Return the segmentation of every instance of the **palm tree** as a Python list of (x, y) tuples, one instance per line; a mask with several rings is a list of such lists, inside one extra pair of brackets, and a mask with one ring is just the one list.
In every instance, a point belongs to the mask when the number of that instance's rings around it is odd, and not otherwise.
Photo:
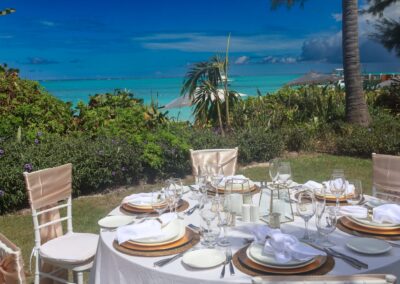
[[(342, 42), (343, 62), (346, 98), (346, 118), (347, 122), (365, 126), (369, 125), (371, 119), (363, 92), (362, 85), (362, 80), (360, 70), (360, 62), (358, 38), (358, 0), (342, 0)], [(306, 0), (272, 0), (272, 9), (282, 4), (286, 4), (289, 7), (297, 2), (303, 5)]]
[(195, 104), (194, 114), (197, 121), (208, 122), (208, 111), (216, 108), (218, 118), (219, 126), (224, 136), (224, 132), (221, 111), (221, 101), (218, 94), (218, 88), (222, 82), (222, 72), (224, 63), (220, 59), (218, 56), (214, 56), (208, 61), (196, 63), (187, 73), (181, 91), (181, 95), (188, 93), (190, 98)]

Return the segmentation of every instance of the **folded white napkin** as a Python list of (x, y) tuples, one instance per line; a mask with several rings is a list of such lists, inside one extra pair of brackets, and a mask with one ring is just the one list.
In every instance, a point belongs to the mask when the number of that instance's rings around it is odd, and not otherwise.
[(303, 188), (304, 187), (311, 190), (317, 189), (321, 189), (323, 188), (323, 184), (310, 180), (308, 181), (307, 182), (303, 184)]
[(129, 240), (133, 240), (133, 241), (151, 237), (161, 237), (165, 234), (162, 230), (162, 227), (166, 225), (177, 218), (176, 213), (166, 213), (158, 217), (159, 221), (154, 219), (145, 221), (141, 223), (123, 226), (117, 228), (116, 239), (118, 242), (120, 244)]
[(272, 229), (267, 226), (268, 225), (258, 224), (253, 224), (249, 225), (244, 225), (232, 228), (234, 229), (232, 230), (237, 230), (253, 236), (255, 241), (256, 242), (260, 244), (264, 244), (266, 240), (267, 236), (269, 236), (271, 232), (272, 231), (281, 230), (277, 229)]
[(368, 216), (368, 209), (364, 207), (354, 205), (356, 206), (341, 206), (339, 210), (340, 215), (347, 216), (351, 216), (357, 218), (367, 218)]
[(400, 224), (400, 205), (396, 204), (386, 204), (373, 208), (373, 221), (379, 223), (385, 223)]
[[(325, 194), (332, 194), (331, 189), (331, 181), (324, 181), (321, 183), (316, 182), (311, 180), (310, 180), (303, 184), (303, 187), (305, 187), (311, 190), (320, 189), (322, 189), (324, 186), (325, 188)], [(346, 181), (346, 191), (344, 191), (348, 194), (354, 192), (354, 186), (348, 183), (350, 182)]]
[(292, 260), (305, 260), (310, 259), (318, 255), (326, 255), (323, 252), (301, 242), (294, 236), (287, 234), (282, 233), (280, 230), (274, 230), (270, 231), (269, 238), (266, 242), (263, 249), (263, 254), (268, 255), (273, 255), (279, 263), (286, 263)]
[(152, 202), (152, 194), (151, 192), (149, 193), (139, 193), (133, 194), (128, 196), (123, 199), (122, 203), (130, 203), (142, 205), (149, 204), (153, 203)]
[(234, 175), (232, 176), (227, 176), (223, 177), (223, 179), (221, 181), (218, 186), (220, 187), (225, 186), (226, 181), (229, 180), (233, 179), (234, 180), (243, 180), (245, 181), (250, 180), (248, 178), (242, 175)]

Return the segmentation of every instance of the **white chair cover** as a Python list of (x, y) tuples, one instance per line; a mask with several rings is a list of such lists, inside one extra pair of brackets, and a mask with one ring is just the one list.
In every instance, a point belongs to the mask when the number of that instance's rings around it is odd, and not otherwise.
[(258, 276), (252, 278), (252, 284), (283, 284), (285, 283), (290, 284), (303, 284), (307, 283), (318, 284), (326, 284), (324, 283), (337, 284), (347, 283), (356, 284), (392, 284), (396, 282), (396, 276), (389, 274), (365, 274), (363, 275), (359, 275), (337, 276), (333, 275), (313, 276), (303, 276), (299, 275), (293, 276)]
[(234, 175), (236, 171), (238, 151), (237, 147), (233, 149), (212, 149), (196, 150), (190, 149), (192, 170), (193, 175), (196, 176), (199, 174), (199, 168), (203, 168), (211, 164), (215, 164), (222, 168), (223, 174), (227, 176)]
[(376, 197), (390, 201), (400, 203), (400, 156), (385, 155), (372, 153), (373, 169), (373, 192)]
[(0, 284), (23, 284), (27, 282), (25, 277), (23, 261), (20, 249), (14, 244), (5, 237), (4, 235), (0, 234)]

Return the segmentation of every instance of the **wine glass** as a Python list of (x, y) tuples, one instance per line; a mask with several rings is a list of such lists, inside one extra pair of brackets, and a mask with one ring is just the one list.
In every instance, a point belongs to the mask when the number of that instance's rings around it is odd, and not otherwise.
[(167, 200), (167, 196), (164, 190), (160, 190), (162, 191), (153, 191), (152, 194), (152, 202), (151, 204), (153, 211), (157, 212), (159, 216), (165, 212), (168, 209), (169, 205)]
[(219, 238), (218, 245), (223, 246), (229, 246), (230, 244), (229, 240), (227, 238), (227, 227), (230, 225), (231, 221), (232, 215), (230, 211), (230, 206), (229, 202), (230, 202), (229, 198), (225, 198), (219, 195), (218, 200), (218, 216), (219, 220), (218, 224), (222, 229), (223, 234), (221, 238), (220, 239)]
[(314, 215), (316, 211), (316, 204), (313, 192), (307, 190), (299, 193), (297, 201), (297, 211), (298, 215), (304, 219), (305, 223), (305, 230), (304, 235), (301, 239), (301, 240), (306, 241), (312, 241), (312, 239), (309, 234), (308, 227), (308, 222)]
[(279, 169), (280, 159), (276, 158), (269, 161), (269, 175), (273, 184), (273, 185), (277, 182), (279, 173)]
[(279, 163), (278, 172), (278, 180), (283, 184), (286, 186), (292, 175), (290, 163), (288, 162), (281, 162)]
[(179, 207), (181, 200), (183, 196), (183, 186), (182, 182), (180, 178), (170, 178), (169, 181), (169, 188), (174, 192), (175, 196), (174, 201), (175, 201), (174, 206), (175, 213), (177, 213), (177, 208)]
[(176, 199), (177, 199), (176, 193), (174, 188), (171, 184), (171, 182), (169, 179), (165, 181), (164, 194), (165, 192), (166, 202), (167, 202), (169, 207), (169, 211), (171, 212), (174, 210), (175, 210)]
[(203, 244), (206, 246), (211, 246), (214, 245), (210, 243), (209, 237), (211, 237), (207, 234), (212, 232), (212, 230), (211, 226), (213, 221), (217, 218), (218, 214), (218, 204), (215, 199), (210, 198), (206, 198), (203, 202), (202, 206), (200, 210), (200, 215), (202, 219), (205, 223), (206, 225), (204, 230), (203, 231), (204, 239)]
[(216, 173), (211, 175), (211, 185), (215, 191), (216, 192), (216, 196), (219, 196), (219, 190), (218, 190), (221, 186), (221, 182), (223, 181), (224, 177), (224, 175)]
[(345, 179), (344, 174), (338, 172), (334, 172), (331, 176), (331, 179), (329, 183), (331, 193), (336, 197), (336, 209), (338, 212), (340, 208), (340, 204), (339, 199), (344, 193), (346, 189), (346, 183)]
[(329, 240), (328, 236), (336, 229), (337, 219), (336, 211), (335, 208), (329, 206), (325, 206), (323, 210), (316, 216), (316, 225), (320, 238), (317, 242), (320, 245), (324, 247), (329, 247), (336, 246), (334, 245), (336, 244)]
[(360, 180), (354, 179), (356, 180), (349, 180), (348, 183), (348, 189), (346, 192), (346, 197), (347, 203), (352, 204), (350, 205), (355, 205), (359, 204), (363, 197), (363, 193), (362, 184)]

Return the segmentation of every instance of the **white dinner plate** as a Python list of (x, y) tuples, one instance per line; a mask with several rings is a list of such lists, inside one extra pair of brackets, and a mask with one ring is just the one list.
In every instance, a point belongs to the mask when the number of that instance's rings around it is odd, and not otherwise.
[(385, 253), (391, 250), (391, 248), (392, 248), (390, 244), (383, 240), (371, 238), (352, 238), (346, 242), (346, 246), (351, 249), (357, 252), (364, 254), (370, 254), (372, 255)]
[(381, 227), (387, 229), (396, 229), (400, 228), (400, 224), (386, 223), (379, 223), (363, 218), (358, 218), (350, 216), (349, 217), (350, 219), (359, 225), (371, 228), (377, 228)]
[(134, 216), (106, 216), (98, 221), (98, 225), (103, 228), (110, 229), (114, 229), (128, 224), (134, 222), (135, 218)]
[(373, 197), (373, 198), (370, 197), (368, 201), (368, 202), (365, 203), (366, 206), (373, 208), (377, 207), (381, 205), (387, 204), (388, 203), (387, 201), (376, 198)]
[[(172, 221), (167, 225), (160, 230), (164, 233), (160, 236), (156, 237), (150, 237), (138, 239), (133, 240), (133, 242), (141, 244), (159, 245), (168, 243), (173, 241), (174, 239), (179, 238), (180, 234), (183, 238), (184, 232), (185, 234), (185, 226), (181, 220), (177, 219), (176, 219)], [(183, 230), (183, 235), (182, 234)]]
[[(245, 182), (243, 185), (245, 186), (243, 188), (242, 185), (238, 184), (234, 184), (232, 191), (237, 192), (239, 192), (243, 190), (245, 191), (249, 191), (253, 190), (256, 186), (256, 185), (253, 181), (249, 180), (248, 179), (249, 183)], [(221, 185), (223, 186), (218, 186), (217, 190), (225, 190), (225, 185)], [(248, 187), (247, 188), (247, 183), (250, 186)]]
[(262, 253), (263, 247), (262, 245), (256, 243), (252, 243), (254, 244), (250, 245), (246, 252), (248, 257), (253, 261), (261, 265), (274, 268), (287, 268), (289, 269), (302, 267), (307, 265), (315, 260), (315, 256), (310, 259), (306, 260), (292, 260), (286, 263), (281, 263), (277, 261), (273, 255), (269, 255), (265, 254)]
[(195, 250), (185, 253), (182, 258), (182, 262), (187, 265), (193, 268), (203, 269), (210, 268), (217, 266), (225, 262), (226, 257), (224, 252), (216, 249), (198, 249), (200, 250)]

